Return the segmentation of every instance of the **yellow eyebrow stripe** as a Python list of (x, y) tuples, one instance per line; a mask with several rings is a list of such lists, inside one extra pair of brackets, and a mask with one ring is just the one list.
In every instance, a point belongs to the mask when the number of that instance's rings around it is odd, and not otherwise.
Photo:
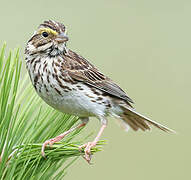
[(38, 32), (41, 34), (43, 32), (47, 32), (48, 34), (57, 35), (58, 35), (58, 32), (55, 31), (49, 28), (41, 28), (41, 30), (40, 28)]

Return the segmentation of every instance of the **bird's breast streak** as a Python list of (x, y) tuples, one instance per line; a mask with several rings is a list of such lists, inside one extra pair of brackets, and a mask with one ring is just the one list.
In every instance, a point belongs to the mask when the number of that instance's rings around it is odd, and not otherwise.
[[(87, 89), (86, 85), (83, 89), (82, 86), (81, 87), (82, 90), (79, 90), (77, 86), (72, 86), (67, 83), (65, 83), (64, 86), (69, 87), (71, 90), (67, 92), (60, 88), (55, 86), (53, 83), (51, 88), (50, 86), (48, 92), (44, 91), (44, 92), (39, 94), (48, 104), (52, 106), (58, 110), (66, 113), (75, 115), (80, 116), (94, 116), (98, 114), (103, 115), (105, 111), (106, 108), (104, 104), (98, 103), (96, 101), (96, 95), (92, 93), (90, 89)], [(59, 92), (58, 92), (54, 89), (57, 88)], [(60, 92), (61, 94), (58, 93)]]
[(62, 112), (75, 115), (82, 117), (93, 116), (104, 116), (107, 112), (111, 105), (107, 97), (103, 96), (100, 90), (96, 90), (100, 93), (95, 93), (95, 90), (80, 82), (76, 84), (72, 84), (68, 82), (64, 81), (64, 79), (60, 78), (61, 74), (55, 74), (55, 68), (57, 68), (57, 72), (59, 72), (59, 66), (50, 66), (54, 63), (51, 63), (56, 59), (51, 59), (50, 58), (48, 62), (46, 58), (36, 64), (36, 69), (31, 70), (32, 81), (35, 88), (40, 97), (51, 106), (56, 109)]

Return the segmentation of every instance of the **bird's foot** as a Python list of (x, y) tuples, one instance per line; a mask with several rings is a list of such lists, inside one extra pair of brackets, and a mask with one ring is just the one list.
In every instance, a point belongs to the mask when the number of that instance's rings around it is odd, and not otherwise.
[(79, 146), (80, 153), (82, 150), (82, 148), (86, 148), (84, 149), (85, 155), (83, 156), (86, 161), (90, 164), (90, 163), (92, 156), (91, 152), (91, 148), (96, 146), (96, 142), (92, 141), (94, 142), (89, 142), (81, 146)]
[(59, 142), (62, 138), (63, 140), (63, 136), (57, 136), (57, 137), (50, 139), (44, 142), (42, 146), (41, 153), (44, 158), (45, 156), (45, 152), (44, 151), (46, 146), (49, 145), (51, 147), (55, 142)]
[(44, 151), (46, 146), (49, 145), (50, 145), (50, 147), (56, 142), (58, 142), (64, 138), (65, 136), (73, 131), (86, 125), (87, 122), (83, 122), (77, 126), (72, 128), (67, 131), (66, 131), (58, 136), (57, 136), (54, 138), (48, 140), (43, 143), (41, 151), (42, 156), (45, 157), (45, 152)]

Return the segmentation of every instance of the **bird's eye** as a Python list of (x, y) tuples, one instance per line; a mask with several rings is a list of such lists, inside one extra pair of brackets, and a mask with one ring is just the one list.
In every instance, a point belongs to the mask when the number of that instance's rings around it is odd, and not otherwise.
[(49, 34), (48, 33), (44, 31), (43, 33), (42, 31), (42, 36), (44, 37), (48, 37)]

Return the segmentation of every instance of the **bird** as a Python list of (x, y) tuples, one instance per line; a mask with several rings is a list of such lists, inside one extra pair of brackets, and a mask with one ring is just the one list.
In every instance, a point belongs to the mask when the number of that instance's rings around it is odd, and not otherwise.
[(41, 153), (45, 158), (45, 149), (47, 145), (51, 145), (63, 139), (66, 135), (75, 130), (86, 125), (88, 122), (90, 117), (96, 117), (101, 123), (101, 127), (97, 135), (94, 140), (83, 145), (79, 146), (79, 150), (84, 149), (84, 157), (87, 162), (90, 163), (92, 157), (91, 152), (91, 148), (95, 146), (100, 139), (103, 132), (107, 125), (108, 117), (114, 117), (119, 119), (120, 123), (125, 130), (131, 128), (135, 131), (141, 130), (145, 131), (151, 129), (152, 125), (163, 131), (168, 132), (174, 132), (173, 130), (146, 117), (135, 111), (133, 104), (133, 100), (114, 82), (110, 78), (99, 71), (97, 67), (96, 67), (83, 57), (67, 47), (67, 44), (69, 40), (66, 28), (64, 24), (53, 20), (47, 20), (40, 24), (39, 26), (27, 43), (25, 50), (26, 69), (27, 69), (32, 83), (38, 95), (50, 106), (57, 110), (71, 115), (78, 116), (81, 121), (78, 125), (59, 135), (51, 139), (45, 141), (42, 146)]

